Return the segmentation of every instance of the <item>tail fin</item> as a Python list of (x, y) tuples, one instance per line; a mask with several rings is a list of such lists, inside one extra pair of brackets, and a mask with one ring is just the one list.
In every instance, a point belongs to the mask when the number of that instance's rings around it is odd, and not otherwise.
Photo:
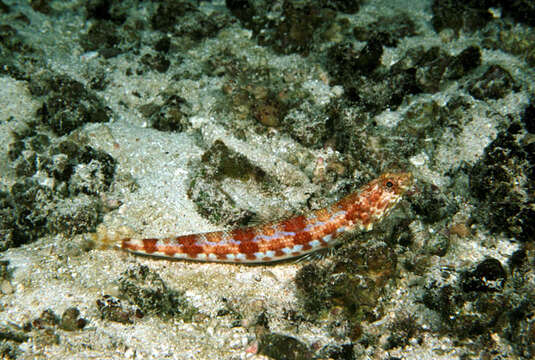
[(100, 249), (115, 248), (113, 247), (120, 248), (121, 244), (121, 240), (133, 237), (135, 234), (134, 230), (126, 226), (122, 226), (115, 229), (109, 229), (103, 224), (98, 225), (95, 233), (90, 234), (91, 239), (95, 242), (95, 247)]

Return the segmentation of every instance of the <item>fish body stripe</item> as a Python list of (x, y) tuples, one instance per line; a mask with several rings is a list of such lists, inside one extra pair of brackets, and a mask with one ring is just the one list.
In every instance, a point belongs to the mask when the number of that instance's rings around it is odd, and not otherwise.
[(178, 259), (185, 259), (203, 261), (237, 263), (263, 263), (294, 258), (335, 245), (344, 233), (357, 230), (368, 231), (387, 214), (399, 201), (412, 184), (412, 175), (408, 173), (386, 173), (328, 207), (276, 223), (271, 223), (255, 227), (240, 228), (229, 231), (222, 231), (147, 239), (128, 238), (122, 239), (121, 248), (133, 253)]

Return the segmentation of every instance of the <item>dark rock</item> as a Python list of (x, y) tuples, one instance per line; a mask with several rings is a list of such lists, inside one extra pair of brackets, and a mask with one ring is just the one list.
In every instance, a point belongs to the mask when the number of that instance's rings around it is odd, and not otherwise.
[(105, 122), (109, 120), (110, 116), (110, 110), (101, 101), (97, 96), (88, 90), (79, 82), (64, 76), (52, 77), (45, 81), (45, 86), (49, 88), (47, 98), (43, 106), (39, 111), (43, 122), (48, 125), (59, 135), (63, 135), (67, 134), (86, 123), (91, 122)]
[(455, 291), (454, 287), (450, 285), (446, 285), (439, 287), (434, 283), (433, 283), (424, 289), (424, 293), (422, 298), (422, 302), (430, 309), (437, 311), (443, 318), (446, 318), (452, 314), (454, 306), (454, 301), (453, 296)]
[(235, 152), (218, 139), (201, 157), (202, 164), (192, 178), (188, 191), (188, 196), (195, 204), (199, 213), (215, 224), (231, 224), (237, 226), (243, 226), (248, 224), (254, 214), (250, 210), (238, 208), (233, 198), (221, 189), (220, 181), (229, 178), (245, 181), (253, 181), (260, 187), (266, 189), (268, 184), (273, 184), (274, 180), (261, 168), (252, 164), (244, 155)]
[(353, 349), (353, 344), (344, 344), (340, 345), (328, 345), (319, 352), (319, 358), (323, 359), (344, 360), (356, 360), (355, 355)]
[(3, 75), (8, 76), (16, 80), (22, 80), (27, 81), (28, 77), (24, 70), (23, 72), (20, 68), (25, 68), (19, 66), (16, 61), (10, 57), (6, 57), (0, 56), (0, 74)]
[(473, 271), (463, 273), (461, 280), (461, 286), (464, 292), (475, 291), (491, 292), (498, 291), (502, 291), (506, 280), (507, 280), (507, 275), (503, 267), (499, 261), (493, 258), (489, 258), (479, 263)]
[(114, 57), (121, 53), (121, 49), (118, 47), (120, 40), (117, 30), (117, 26), (113, 23), (109, 21), (99, 21), (92, 24), (86, 35), (80, 35), (80, 44), (85, 51), (98, 51), (103, 57), (108, 58)]
[[(423, 89), (418, 82), (417, 73), (414, 69), (408, 69), (403, 71), (393, 71), (381, 77), (375, 81), (370, 81), (365, 78), (357, 85), (361, 87), (360, 101), (364, 105), (366, 110), (371, 111), (375, 114), (380, 112), (388, 108), (395, 108), (401, 104), (406, 96), (421, 93)], [(358, 87), (352, 91), (359, 91)]]
[(432, 9), (433, 14), (432, 23), (436, 31), (440, 31), (446, 28), (450, 28), (458, 32), (459, 30), (472, 31), (479, 29), (486, 25), (492, 18), (491, 14), (488, 10), (489, 6), (494, 6), (489, 2), (484, 0), (482, 1), (478, 0), (461, 2), (453, 0), (433, 0)]
[(43, 153), (48, 147), (50, 143), (50, 139), (47, 135), (43, 134), (35, 134), (37, 135), (31, 137), (27, 142), (28, 148), (37, 152), (38, 153)]
[(428, 242), (426, 244), (426, 251), (431, 255), (436, 255), (441, 257), (446, 255), (448, 250), (450, 246), (450, 241), (449, 237), (442, 235), (444, 234), (437, 233), (432, 235)]
[[(285, 54), (298, 53), (306, 55), (316, 47), (316, 43), (324, 41), (330, 37), (329, 33), (333, 31), (331, 25), (336, 21), (336, 11), (347, 13), (353, 13), (357, 12), (362, 2), (361, 0), (338, 0), (304, 1), (298, 2), (286, 1), (282, 2), (282, 10), (269, 1), (233, 0), (227, 0), (226, 5), (233, 15), (240, 20), (245, 27), (252, 30), (260, 45), (268, 46), (278, 53)], [(273, 12), (279, 12), (281, 16), (273, 17)]]
[(0, 357), (7, 360), (20, 358), (21, 356), (21, 352), (18, 347), (16, 343), (14, 341), (4, 340), (0, 345)]
[(515, 268), (520, 267), (525, 264), (528, 259), (527, 257), (526, 250), (524, 249), (519, 249), (521, 250), (516, 250), (511, 256), (508, 263), (510, 268), (511, 268), (511, 272), (515, 270)]
[(125, 306), (122, 304), (120, 300), (108, 295), (105, 295), (101, 298), (96, 301), (97, 308), (100, 313), (102, 319), (105, 319), (111, 321), (128, 324), (132, 324), (136, 318), (142, 318), (144, 315), (139, 309)]
[(10, 191), (13, 200), (17, 205), (31, 208), (35, 201), (42, 200), (50, 200), (52, 193), (50, 189), (40, 185), (33, 179), (26, 179), (23, 181), (17, 182), (12, 185)]
[[(340, 314), (332, 320), (339, 321), (346, 319), (348, 325), (344, 331), (344, 336), (350, 336), (356, 340), (363, 334), (360, 330), (360, 321), (376, 321), (381, 317), (380, 294), (384, 294), (386, 284), (394, 276), (397, 263), (397, 256), (390, 246), (383, 242), (372, 244), (358, 244), (352, 243), (340, 249), (332, 262), (323, 265), (309, 264), (301, 268), (296, 275), (295, 279), (297, 290), (297, 296), (305, 311), (305, 315), (310, 319), (325, 318), (333, 309)], [(388, 231), (384, 231), (389, 237), (394, 236)]]
[(367, 41), (374, 40), (383, 45), (391, 47), (396, 46), (400, 39), (416, 35), (415, 25), (411, 18), (405, 12), (392, 17), (381, 17), (376, 21), (363, 27), (354, 27), (353, 32), (354, 36), (360, 41)]
[(226, 193), (220, 188), (219, 184), (214, 183), (212, 179), (203, 177), (201, 173), (192, 179), (188, 191), (188, 196), (195, 204), (198, 212), (211, 223), (224, 225), (243, 226), (248, 224), (254, 215), (251, 211), (237, 207), (235, 201)]
[[(529, 162), (528, 148), (522, 146), (517, 138), (521, 128), (520, 124), (515, 123), (506, 131), (500, 132), (494, 141), (487, 146), (484, 156), (474, 166), (469, 172), (470, 180), (470, 191), (473, 196), (480, 201), (472, 216), (476, 220), (486, 225), (490, 231), (497, 233), (503, 233), (522, 241), (533, 241), (533, 234), (535, 230), (533, 211), (531, 203), (525, 196), (533, 187), (532, 166)], [(525, 179), (525, 181), (518, 182), (518, 179)]]
[(312, 49), (318, 34), (328, 29), (335, 19), (335, 14), (332, 10), (326, 9), (322, 9), (319, 3), (311, 1), (298, 4), (293, 2), (285, 1), (283, 6), (282, 15), (277, 21), (270, 21), (266, 18), (263, 19), (263, 26), (258, 26), (257, 32), (253, 30), (257, 36), (260, 45), (271, 46), (276, 53), (283, 54), (299, 53), (306, 56)]
[(127, 12), (131, 5), (129, 2), (125, 2), (120, 0), (87, 0), (85, 4), (87, 15), (89, 19), (93, 18), (99, 20), (108, 20), (112, 21), (116, 24), (123, 24), (127, 18)]
[(307, 264), (298, 271), (295, 277), (296, 286), (301, 295), (304, 306), (307, 311), (313, 314), (316, 314), (328, 307), (327, 300), (330, 294), (329, 290), (324, 287), (327, 275), (327, 270), (314, 264)]
[(445, 72), (452, 59), (445, 51), (438, 47), (433, 47), (421, 54), (421, 57), (417, 64), (415, 76), (418, 87), (422, 89), (425, 92), (434, 93), (440, 90), (440, 86)]
[(33, 10), (44, 14), (49, 14), (52, 10), (50, 6), (50, 0), (31, 0), (30, 4)]
[(226, 7), (228, 8), (233, 15), (246, 24), (250, 22), (256, 13), (254, 5), (254, 1), (248, 0), (225, 0)]
[(409, 344), (411, 339), (415, 338), (422, 330), (415, 318), (412, 314), (399, 314), (398, 316), (389, 328), (391, 332), (387, 339), (387, 343), (385, 345), (385, 349), (388, 350), (399, 347), (403, 348), (405, 346)]
[(97, 69), (92, 75), (88, 82), (89, 88), (93, 90), (100, 91), (105, 90), (109, 83), (109, 80), (107, 79), (107, 75), (105, 71), (101, 69)]
[(5, 325), (0, 325), (0, 339), (4, 341), (7, 340), (13, 341), (17, 343), (22, 343), (28, 340), (29, 336), (27, 335), (23, 332), (16, 325), (7, 323), (9, 324)]
[(432, 224), (440, 221), (444, 221), (457, 212), (458, 208), (455, 203), (448, 201), (446, 195), (439, 191), (437, 187), (431, 184), (421, 183), (419, 186), (420, 191), (414, 196), (410, 198), (411, 207), (416, 214), (418, 214), (425, 223)]
[(203, 154), (201, 159), (206, 168), (205, 171), (208, 176), (213, 176), (217, 181), (227, 177), (244, 181), (251, 179), (255, 179), (260, 182), (264, 181), (267, 175), (262, 169), (252, 164), (247, 157), (232, 150), (221, 140), (216, 140), (212, 146)]
[[(442, 320), (439, 331), (446, 332), (459, 339), (468, 339), (472, 342), (477, 342), (484, 341), (488, 334), (499, 331), (504, 323), (502, 320), (510, 306), (508, 297), (504, 296), (499, 292), (487, 291), (486, 290), (465, 292), (461, 288), (451, 285), (437, 286), (435, 282), (426, 286), (424, 291), (423, 302), (427, 307), (438, 312)], [(488, 266), (482, 263), (481, 268)], [(501, 279), (498, 274), (497, 282)], [(465, 279), (462, 273), (461, 278)], [(482, 275), (478, 271), (478, 276)]]
[(87, 323), (87, 319), (80, 318), (80, 311), (75, 307), (71, 307), (66, 309), (63, 314), (60, 321), (59, 326), (64, 330), (69, 331), (73, 331), (83, 329)]
[(11, 278), (11, 273), (12, 271), (13, 270), (9, 269), (9, 261), (7, 260), (0, 260), (0, 279), (5, 280), (7, 280)]
[(9, 13), (10, 9), (8, 5), (5, 4), (5, 2), (0, 0), (0, 13), (5, 14)]
[(148, 121), (151, 127), (161, 131), (177, 131), (175, 132), (185, 131), (190, 125), (187, 116), (181, 108), (187, 103), (184, 99), (176, 95), (164, 95), (164, 102), (161, 106), (153, 103), (142, 105), (139, 110)]
[(24, 176), (29, 177), (33, 175), (37, 171), (36, 156), (36, 152), (28, 150), (23, 152), (22, 152), (21, 156), (14, 162), (15, 172), (17, 176), (22, 177)]
[(12, 237), (12, 245), (17, 246), (29, 241), (33, 240), (44, 234), (45, 226), (47, 220), (48, 210), (47, 204), (51, 202), (53, 195), (52, 191), (48, 188), (37, 184), (35, 180), (28, 179), (13, 184), (10, 190), (10, 203), (13, 204), (11, 216), (7, 218), (13, 222), (4, 224), (7, 228), (5, 228)]
[(72, 235), (91, 231), (95, 231), (97, 225), (100, 219), (99, 217), (101, 212), (99, 201), (87, 196), (79, 196), (73, 199), (66, 199), (58, 202), (50, 212), (46, 218), (47, 228), (50, 233), (63, 233), (68, 235)]
[(533, 98), (530, 102), (530, 103), (526, 108), (522, 117), (522, 121), (523, 121), (527, 131), (531, 133), (535, 133), (535, 98)]
[(498, 99), (505, 97), (515, 86), (514, 80), (507, 70), (498, 65), (493, 65), (479, 78), (472, 82), (469, 89), (470, 94), (479, 100)]
[[(0, 24), (0, 45), (11, 52), (22, 54), (32, 54), (34, 51), (24, 36), (20, 34), (13, 26), (6, 24)], [(17, 60), (10, 57), (0, 56), (0, 62), (6, 65), (10, 65), (15, 68), (11, 70), (7, 69), (3, 69), (3, 72), (19, 75), (16, 78), (23, 76), (24, 72), (19, 69), (23, 68), (23, 64), (20, 64)]]
[(165, 73), (168, 69), (170, 65), (170, 61), (163, 55), (159, 54), (154, 55), (148, 54), (146, 54), (141, 57), (141, 63), (152, 69), (161, 73)]
[[(533, 314), (535, 310), (535, 295), (532, 284), (530, 280), (535, 274), (535, 251), (528, 245), (521, 248), (513, 253), (508, 262), (511, 272), (511, 280), (507, 282), (505, 292), (508, 296), (510, 300), (510, 305), (503, 309), (505, 327), (502, 332), (503, 336), (509, 340), (516, 352), (524, 358), (533, 358), (535, 355), (535, 328), (531, 320)], [(513, 287), (514, 291), (507, 293), (508, 287)]]
[(307, 102), (303, 102), (299, 109), (295, 111), (290, 110), (282, 120), (281, 124), (288, 133), (296, 140), (305, 146), (310, 147), (317, 147), (324, 146), (326, 140), (330, 134), (330, 132), (327, 126), (329, 119), (325, 113), (316, 109)]
[(354, 59), (351, 67), (354, 71), (358, 71), (363, 73), (367, 73), (372, 71), (378, 67), (381, 63), (381, 57), (383, 53), (383, 46), (381, 42), (376, 39), (372, 39), (367, 42), (364, 48), (360, 51), (358, 56)]
[(110, 11), (110, 7), (113, 1), (103, 0), (88, 0), (86, 3), (86, 10), (89, 18), (93, 18), (101, 20), (111, 20)]
[(98, 51), (101, 56), (106, 59), (112, 58), (122, 53), (122, 50), (116, 47), (105, 47), (98, 50)]
[(204, 38), (214, 36), (220, 29), (226, 25), (228, 20), (224, 15), (217, 13), (212, 13), (211, 16), (208, 16), (198, 10), (191, 2), (183, 1), (178, 1), (166, 2), (168, 1), (159, 3), (150, 20), (153, 29), (168, 33), (172, 33), (177, 36), (183, 36), (188, 37), (195, 41), (198, 41)]
[(516, 21), (524, 23), (531, 26), (535, 26), (535, 3), (530, 0), (518, 0), (512, 1), (504, 0), (499, 2), (504, 10), (504, 15), (508, 15), (512, 17)]
[(176, 24), (180, 22), (178, 18), (185, 16), (189, 12), (194, 12), (197, 10), (191, 3), (184, 1), (172, 1), (158, 4), (156, 11), (151, 18), (151, 22), (152, 26), (155, 30), (159, 30), (165, 32), (172, 32)]
[(24, 149), (25, 146), (23, 141), (19, 140), (14, 140), (16, 141), (11, 142), (8, 147), (8, 157), (10, 161), (15, 161), (21, 154)]
[(365, 72), (373, 70), (380, 64), (380, 60), (383, 50), (382, 45), (374, 40), (370, 40), (363, 50), (359, 51), (355, 50), (353, 44), (349, 42), (337, 44), (328, 49), (327, 57), (328, 61), (327, 66), (328, 70), (337, 82), (341, 82), (348, 77), (353, 78), (354, 72)]
[[(15, 142), (10, 145), (9, 155), (19, 180), (12, 185), (9, 193), (0, 192), (0, 249), (5, 249), (32, 241), (45, 234), (62, 232), (70, 235), (94, 230), (105, 210), (101, 205), (100, 196), (109, 189), (115, 173), (115, 160), (105, 152), (85, 146), (67, 138), (58, 142), (52, 137), (35, 131), (14, 133)], [(38, 169), (41, 175), (56, 179), (53, 186), (47, 184), (41, 185), (33, 176)]]
[(31, 238), (28, 233), (24, 231), (17, 226), (17, 214), (13, 212), (12, 208), (8, 206), (2, 206), (0, 209), (0, 251), (4, 251), (9, 248), (19, 246), (22, 244), (29, 242)]
[(444, 77), (448, 79), (458, 79), (466, 75), (467, 73), (476, 68), (481, 64), (481, 51), (479, 47), (475, 46), (470, 46), (462, 51), (459, 55), (455, 56), (452, 60), (448, 65), (445, 71)]
[(154, 48), (157, 52), (164, 53), (168, 53), (170, 48), (171, 43), (171, 39), (167, 36), (163, 36), (155, 43)]
[[(425, 80), (425, 76), (430, 76), (429, 64), (422, 65), (428, 57), (424, 51), (406, 55), (412, 59), (398, 62), (388, 69), (380, 66), (380, 59), (383, 49), (379, 41), (372, 39), (365, 48), (358, 52), (353, 47), (352, 43), (343, 43), (335, 45), (327, 51), (327, 69), (332, 76), (334, 83), (343, 85), (345, 90), (344, 95), (351, 103), (360, 105), (366, 113), (376, 114), (387, 108), (393, 108), (400, 105), (406, 95), (419, 93), (423, 90), (435, 90), (436, 84), (440, 79)], [(438, 74), (441, 78), (445, 65)], [(426, 82), (432, 83), (432, 89)], [(433, 58), (436, 62), (436, 53)]]
[(313, 358), (313, 354), (309, 349), (307, 345), (300, 341), (292, 337), (280, 334), (272, 333), (260, 337), (259, 345), (259, 353), (277, 360), (307, 360)]
[(145, 314), (153, 314), (164, 317), (174, 317), (182, 319), (185, 321), (191, 321), (192, 317), (196, 313), (196, 309), (191, 306), (180, 291), (175, 290), (168, 287), (158, 274), (154, 273), (146, 266), (137, 266), (126, 271), (119, 280), (119, 290), (124, 298), (128, 299), (132, 303), (136, 305)]
[(74, 159), (78, 159), (82, 151), (80, 145), (73, 141), (69, 139), (67, 139), (59, 142), (59, 144), (53, 149), (52, 150), (52, 154), (57, 154), (59, 153), (67, 155), (67, 157)]
[(320, 3), (322, 8), (327, 8), (349, 14), (353, 14), (357, 12), (360, 8), (360, 7), (364, 0), (322, 0), (318, 3)]
[(24, 326), (25, 330), (36, 329), (43, 329), (47, 328), (54, 327), (59, 324), (60, 319), (54, 312), (54, 311), (50, 309), (46, 309), (41, 313), (40, 317), (37, 318), (28, 323)]
[(528, 26), (517, 25), (508, 18), (501, 18), (503, 19), (493, 21), (493, 24), (486, 27), (482, 30), (483, 39), (482, 40), (482, 44), (485, 48), (498, 49), (513, 54), (526, 61), (530, 67), (535, 67), (535, 28)]
[(107, 153), (101, 150), (96, 150), (91, 147), (86, 146), (80, 154), (78, 161), (79, 162), (75, 168), (69, 181), (69, 190), (71, 194), (76, 195), (80, 193), (91, 195), (99, 196), (109, 189), (115, 173), (116, 161)]

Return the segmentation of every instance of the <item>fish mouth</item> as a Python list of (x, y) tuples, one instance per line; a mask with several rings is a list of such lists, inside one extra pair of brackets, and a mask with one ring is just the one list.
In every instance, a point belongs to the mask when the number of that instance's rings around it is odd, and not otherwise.
[(399, 194), (402, 195), (410, 196), (418, 192), (417, 185), (415, 184), (415, 180), (411, 172), (405, 172), (403, 173), (399, 173), (397, 174), (398, 178), (398, 182)]
[(412, 187), (414, 180), (413, 176), (411, 172), (406, 172), (404, 173), (400, 173), (399, 176), (399, 183), (400, 187), (406, 191), (407, 190)]

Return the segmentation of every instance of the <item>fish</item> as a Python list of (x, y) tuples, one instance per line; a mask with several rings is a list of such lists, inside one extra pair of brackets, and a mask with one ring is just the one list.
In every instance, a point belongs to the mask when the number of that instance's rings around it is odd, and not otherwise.
[(410, 172), (400, 172), (396, 173), (385, 173), (353, 192), (327, 207), (289, 218), (282, 221), (224, 231), (219, 231), (154, 238), (143, 238), (132, 236), (123, 237), (120, 241), (120, 248), (131, 253), (165, 258), (213, 262), (254, 264), (268, 263), (298, 258), (324, 249), (331, 248), (342, 241), (344, 235), (368, 231), (376, 224), (386, 217), (412, 186), (414, 178)]

